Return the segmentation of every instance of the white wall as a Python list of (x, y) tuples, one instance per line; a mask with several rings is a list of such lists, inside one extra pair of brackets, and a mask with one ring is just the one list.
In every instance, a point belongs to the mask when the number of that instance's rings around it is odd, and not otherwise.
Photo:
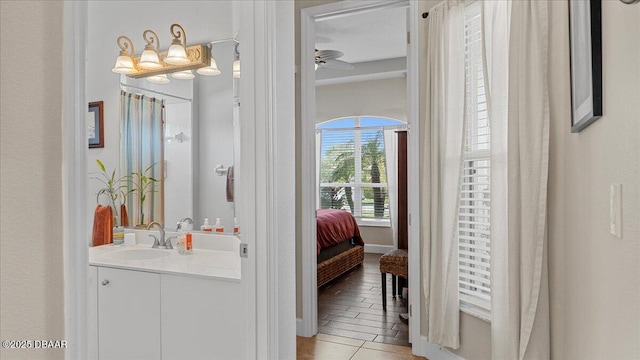
[[(5, 340), (35, 339), (64, 340), (63, 285), (62, 152), (62, 79), (63, 5), (61, 1), (1, 1), (0, 6), (1, 85), (0, 116), (0, 191), (0, 339)], [(64, 359), (64, 350), (20, 349), (6, 349), (0, 349), (0, 359)]]
[[(104, 101), (105, 131), (105, 147), (101, 149), (90, 149), (87, 156), (88, 172), (97, 171), (95, 160), (100, 158), (108, 169), (119, 168), (119, 84), (120, 76), (110, 72), (119, 50), (115, 40), (121, 35), (131, 37), (137, 54), (143, 50), (142, 32), (147, 29), (154, 30), (160, 38), (161, 49), (166, 49), (170, 44), (170, 24), (179, 23), (185, 28), (188, 44), (206, 43), (215, 40), (233, 37), (232, 12), (232, 1), (211, 1), (207, 2), (195, 1), (170, 2), (166, 1), (90, 1), (88, 5), (89, 18), (88, 23), (87, 72), (87, 101)], [(88, 181), (87, 192), (87, 216), (92, 222), (95, 206), (95, 194), (100, 185), (94, 181)], [(167, 223), (170, 227), (175, 225)]]
[[(640, 359), (640, 100), (640, 4), (626, 5), (619, 1), (602, 1), (603, 85), (604, 116), (578, 134), (570, 133), (570, 109), (568, 21), (567, 5), (565, 1), (552, 1), (550, 73), (551, 125), (548, 213), (552, 354), (554, 359)], [(622, 183), (623, 238), (619, 239), (609, 233), (609, 188), (612, 183)]]
[[(301, 216), (302, 210), (302, 203), (301, 196), (296, 196), (296, 220), (295, 218), (296, 229), (296, 318), (302, 318), (302, 285), (301, 281), (302, 275), (302, 256), (301, 249), (303, 240), (301, 234), (301, 226), (302, 220)], [(300, 50), (300, 10), (304, 8), (316, 6), (334, 2), (338, 0), (294, 0), (295, 30), (295, 63), (297, 69), (301, 69)], [(295, 84), (296, 95), (295, 104), (296, 123), (295, 136), (295, 163), (296, 169), (301, 169), (301, 100), (300, 96), (301, 92), (301, 81), (300, 72), (296, 71)], [(296, 177), (295, 181), (296, 187), (296, 194), (300, 194), (302, 181), (302, 171), (296, 171)]]
[(215, 218), (221, 218), (226, 232), (233, 231), (234, 203), (226, 201), (226, 175), (220, 176), (215, 171), (215, 166), (222, 165), (225, 169), (234, 163), (233, 93), (233, 86), (232, 67), (235, 42), (225, 42), (214, 45), (213, 53), (222, 74), (212, 77), (199, 77), (195, 78), (197, 88), (195, 101), (197, 121), (195, 132), (197, 140), (197, 153), (199, 157), (196, 162), (199, 166), (194, 171), (196, 179), (194, 206), (195, 204), (194, 222), (201, 225), (204, 218), (209, 218), (211, 223), (215, 224)]
[(346, 116), (361, 115), (371, 115), (387, 117), (407, 121), (407, 114), (406, 77), (379, 80), (374, 80), (332, 85), (316, 86), (316, 124), (324, 121)]

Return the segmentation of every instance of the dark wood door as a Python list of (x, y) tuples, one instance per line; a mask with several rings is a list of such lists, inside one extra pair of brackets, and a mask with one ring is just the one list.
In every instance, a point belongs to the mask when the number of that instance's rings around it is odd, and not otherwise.
[(397, 131), (398, 143), (397, 175), (398, 185), (397, 183), (398, 199), (398, 249), (408, 249), (408, 206), (407, 183), (407, 131)]

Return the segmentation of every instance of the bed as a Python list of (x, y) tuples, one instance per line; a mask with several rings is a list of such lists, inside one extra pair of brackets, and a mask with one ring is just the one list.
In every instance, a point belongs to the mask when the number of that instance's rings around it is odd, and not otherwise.
[(356, 221), (350, 212), (342, 210), (332, 209), (319, 209), (317, 213), (317, 286), (321, 287), (337, 277), (362, 263), (364, 258), (364, 243), (362, 238)]

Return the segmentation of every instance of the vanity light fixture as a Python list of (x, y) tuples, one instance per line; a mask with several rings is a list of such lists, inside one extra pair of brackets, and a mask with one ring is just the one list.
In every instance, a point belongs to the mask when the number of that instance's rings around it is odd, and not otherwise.
[[(126, 74), (131, 74), (137, 71), (135, 67), (133, 58), (132, 58), (135, 53), (132, 41), (128, 37), (124, 36), (120, 36), (117, 40), (117, 44), (121, 49), (120, 53), (116, 60), (115, 67), (111, 70), (115, 73)], [(130, 47), (131, 51), (128, 51)]]
[[(169, 48), (165, 62), (172, 65), (185, 65), (191, 63), (187, 56), (186, 47), (186, 34), (184, 30), (181, 25), (177, 24), (172, 24), (170, 29), (173, 39), (170, 47)], [(177, 27), (180, 30), (176, 30)]]
[(221, 72), (218, 67), (216, 61), (212, 55), (211, 53), (211, 58), (210, 65), (206, 67), (197, 69), (197, 73), (201, 75), (208, 76), (213, 76), (221, 74)]
[[(145, 30), (143, 34), (143, 38), (146, 42), (145, 49), (142, 54), (140, 60), (138, 64), (141, 68), (150, 70), (155, 69), (161, 68), (163, 66), (160, 64), (159, 51), (159, 39), (157, 35), (154, 31), (150, 30)], [(156, 46), (153, 45), (155, 41)]]
[(175, 79), (186, 80), (195, 78), (195, 76), (192, 72), (191, 70), (183, 70), (185, 71), (180, 71), (172, 73), (171, 76), (171, 77)]
[(145, 78), (150, 82), (157, 84), (166, 84), (170, 83), (170, 81), (167, 76), (166, 74), (159, 74), (161, 75), (156, 75)]
[(238, 59), (239, 60), (234, 60), (232, 67), (233, 71), (233, 77), (237, 79), (241, 78), (240, 77), (240, 60)]
[(239, 47), (239, 43), (237, 43), (234, 48), (234, 62), (233, 60), (232, 66), (233, 78), (239, 79), (240, 77), (240, 70)]
[[(154, 78), (149, 80), (156, 83), (169, 83), (167, 76), (157, 77), (160, 75), (185, 71), (206, 67), (211, 65), (210, 50), (210, 44), (203, 44), (186, 46), (186, 34), (183, 27), (178, 24), (171, 24), (170, 31), (174, 38), (168, 51), (160, 53), (160, 44), (158, 35), (153, 30), (145, 30), (142, 37), (146, 43), (144, 50), (140, 57), (136, 57), (133, 43), (127, 36), (121, 36), (117, 39), (117, 43), (121, 50), (112, 71), (134, 78)], [(185, 74), (182, 78), (189, 76)]]

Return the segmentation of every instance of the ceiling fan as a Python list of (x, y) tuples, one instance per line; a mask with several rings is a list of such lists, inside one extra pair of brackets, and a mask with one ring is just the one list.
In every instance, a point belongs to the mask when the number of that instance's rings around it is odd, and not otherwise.
[(336, 50), (321, 50), (315, 49), (315, 58), (316, 70), (321, 67), (338, 70), (350, 70), (354, 69), (354, 65), (348, 62), (337, 59), (345, 55), (341, 52)]

